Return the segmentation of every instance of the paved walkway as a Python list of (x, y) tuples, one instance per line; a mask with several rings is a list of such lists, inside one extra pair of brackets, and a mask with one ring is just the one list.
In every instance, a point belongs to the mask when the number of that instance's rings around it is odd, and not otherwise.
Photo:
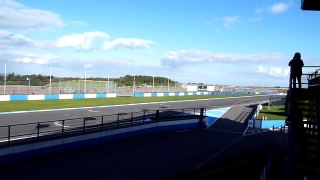
[[(80, 150), (76, 152), (68, 152), (32, 161), (28, 161), (0, 171), (2, 178), (7, 180), (12, 179), (44, 179), (48, 180), (59, 179), (59, 180), (66, 179), (167, 179), (171, 177), (179, 177), (179, 175), (205, 167), (213, 163), (221, 162), (227, 159), (262, 147), (273, 142), (273, 137), (277, 137), (274, 142), (279, 145), (283, 144), (284, 139), (283, 135), (273, 132), (269, 132), (246, 136), (241, 135), (247, 126), (247, 121), (254, 108), (253, 106), (238, 106), (232, 108), (226, 113), (214, 124), (210, 128), (206, 129), (183, 131), (150, 135), (143, 137), (138, 137)], [(253, 173), (251, 168), (243, 168), (225, 175), (222, 177), (234, 176), (247, 179), (251, 176), (256, 179), (259, 173)]]

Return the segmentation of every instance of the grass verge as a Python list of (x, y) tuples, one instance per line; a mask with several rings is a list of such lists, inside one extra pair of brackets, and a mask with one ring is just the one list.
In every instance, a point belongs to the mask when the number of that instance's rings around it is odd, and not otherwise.
[(260, 112), (258, 118), (258, 119), (262, 119), (262, 116), (266, 116), (267, 118), (267, 120), (284, 120), (288, 117), (287, 116), (285, 112), (285, 106), (283, 105), (273, 105), (275, 106), (267, 107), (268, 106), (263, 106), (263, 108)]
[(184, 100), (206, 99), (215, 98), (230, 97), (253, 96), (251, 95), (198, 95), (196, 96), (184, 96), (162, 97), (147, 97), (143, 98), (131, 97), (127, 97), (105, 98), (83, 99), (63, 100), (46, 100), (24, 101), (12, 101), (0, 102), (0, 112), (26, 111), (33, 110), (53, 109), (66, 108), (86, 107), (103, 106), (111, 105), (128, 104), (155, 102), (175, 101)]

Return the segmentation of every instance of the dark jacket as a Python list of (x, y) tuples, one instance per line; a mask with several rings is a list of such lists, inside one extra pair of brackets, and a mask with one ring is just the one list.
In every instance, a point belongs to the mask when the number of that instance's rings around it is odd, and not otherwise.
[(303, 60), (297, 58), (293, 58), (289, 63), (289, 66), (291, 66), (291, 73), (294, 75), (302, 75), (302, 68), (304, 65)]

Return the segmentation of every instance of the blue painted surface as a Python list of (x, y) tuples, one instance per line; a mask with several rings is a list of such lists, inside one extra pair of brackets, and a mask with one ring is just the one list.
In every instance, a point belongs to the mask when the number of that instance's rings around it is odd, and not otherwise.
[(28, 100), (28, 95), (10, 95), (10, 101), (21, 101)]
[(231, 108), (229, 107), (224, 107), (226, 108), (221, 108), (217, 109), (207, 110), (205, 115), (208, 116), (208, 120), (207, 125), (209, 127), (213, 124), (226, 112)]
[(175, 96), (179, 96), (179, 92), (175, 92)]
[(135, 92), (134, 97), (144, 97), (144, 93), (136, 93)]
[(197, 95), (197, 92), (192, 92), (193, 95)]
[(204, 95), (204, 92), (200, 92), (200, 95)]
[(165, 92), (162, 94), (166, 97), (169, 96), (169, 92)]
[(271, 128), (275, 127), (273, 128), (278, 128), (282, 126), (285, 126), (285, 120), (265, 120), (261, 122), (261, 128)]
[(85, 94), (73, 94), (73, 99), (81, 99), (85, 98)]
[(51, 94), (49, 95), (45, 95), (45, 100), (58, 100), (59, 99), (59, 95), (57, 94)]
[(108, 96), (105, 94), (96, 94), (96, 97), (99, 98), (106, 98)]
[(151, 97), (157, 97), (157, 93), (153, 92), (152, 94), (151, 92)]
[(188, 92), (184, 92), (184, 96), (188, 96)]

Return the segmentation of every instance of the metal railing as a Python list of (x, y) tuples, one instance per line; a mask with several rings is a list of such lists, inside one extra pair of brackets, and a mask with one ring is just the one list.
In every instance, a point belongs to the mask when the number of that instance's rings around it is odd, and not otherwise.
[(112, 130), (117, 129), (130, 127), (165, 121), (172, 121), (185, 120), (197, 118), (199, 119), (199, 124), (203, 123), (203, 117), (205, 113), (205, 108), (192, 108), (188, 109), (155, 110), (146, 110), (139, 112), (122, 113), (106, 115), (85, 117), (59, 120), (54, 120), (30, 123), (16, 124), (0, 126), (0, 147), (4, 145), (9, 145), (25, 143), (38, 141), (72, 136), (95, 132)]

